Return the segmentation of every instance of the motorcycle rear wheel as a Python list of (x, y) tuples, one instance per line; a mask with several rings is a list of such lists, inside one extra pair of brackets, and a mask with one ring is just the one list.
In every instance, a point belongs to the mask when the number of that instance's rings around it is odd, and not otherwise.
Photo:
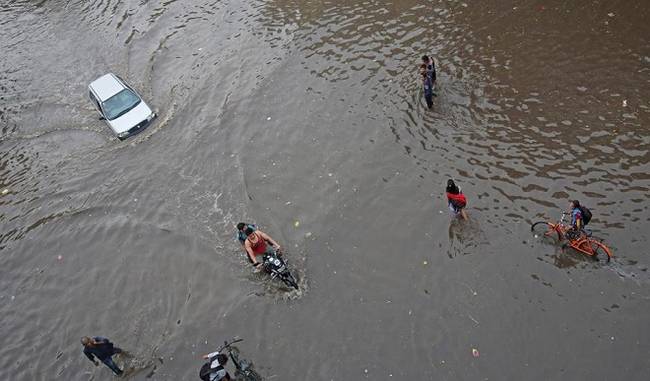
[(291, 273), (287, 273), (287, 274), (281, 277), (282, 281), (289, 287), (292, 287), (297, 290), (299, 289), (299, 287), (296, 280), (292, 274)]

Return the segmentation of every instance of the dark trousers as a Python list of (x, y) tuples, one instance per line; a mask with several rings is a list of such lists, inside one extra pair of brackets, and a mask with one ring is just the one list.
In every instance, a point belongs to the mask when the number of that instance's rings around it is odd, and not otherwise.
[(425, 93), (425, 100), (427, 104), (428, 108), (432, 108), (433, 104), (433, 96), (432, 92), (428, 92), (430, 93)]
[(433, 89), (432, 85), (426, 84), (425, 83), (424, 90), (424, 95), (428, 108), (432, 108), (433, 104)]
[(119, 369), (117, 365), (114, 362), (112, 358), (113, 357), (108, 357), (101, 360), (107, 367), (109, 367), (117, 376), (121, 375), (123, 371)]

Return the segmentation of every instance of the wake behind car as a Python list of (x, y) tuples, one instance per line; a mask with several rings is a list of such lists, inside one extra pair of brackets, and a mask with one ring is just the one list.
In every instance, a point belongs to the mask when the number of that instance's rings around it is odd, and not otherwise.
[(101, 116), (118, 137), (121, 141), (141, 131), (156, 115), (142, 99), (138, 93), (123, 80), (115, 74), (107, 73), (89, 84), (89, 97), (97, 109)]

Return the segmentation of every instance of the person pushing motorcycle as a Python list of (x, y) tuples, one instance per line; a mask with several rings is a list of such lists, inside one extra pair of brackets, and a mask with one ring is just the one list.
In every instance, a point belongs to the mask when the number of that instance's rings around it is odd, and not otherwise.
[(244, 246), (253, 266), (257, 267), (263, 263), (257, 261), (256, 257), (267, 253), (272, 254), (274, 250), (279, 252), (281, 248), (280, 245), (267, 234), (258, 229), (256, 230), (250, 227), (246, 227), (245, 233), (247, 237), (244, 243)]

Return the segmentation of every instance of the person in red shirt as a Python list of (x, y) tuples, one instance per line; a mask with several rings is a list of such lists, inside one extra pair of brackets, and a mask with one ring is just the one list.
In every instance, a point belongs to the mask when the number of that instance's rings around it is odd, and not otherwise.
[(249, 257), (254, 267), (258, 266), (262, 263), (257, 261), (256, 257), (266, 253), (270, 253), (274, 250), (278, 251), (281, 249), (280, 245), (267, 234), (260, 230), (253, 230), (250, 226), (244, 231), (247, 237), (244, 243), (244, 246)]
[(455, 215), (460, 215), (465, 220), (469, 219), (468, 218), (465, 208), (467, 203), (467, 200), (465, 196), (462, 192), (460, 188), (456, 185), (452, 179), (449, 179), (447, 183), (446, 192), (447, 199), (449, 208)]

